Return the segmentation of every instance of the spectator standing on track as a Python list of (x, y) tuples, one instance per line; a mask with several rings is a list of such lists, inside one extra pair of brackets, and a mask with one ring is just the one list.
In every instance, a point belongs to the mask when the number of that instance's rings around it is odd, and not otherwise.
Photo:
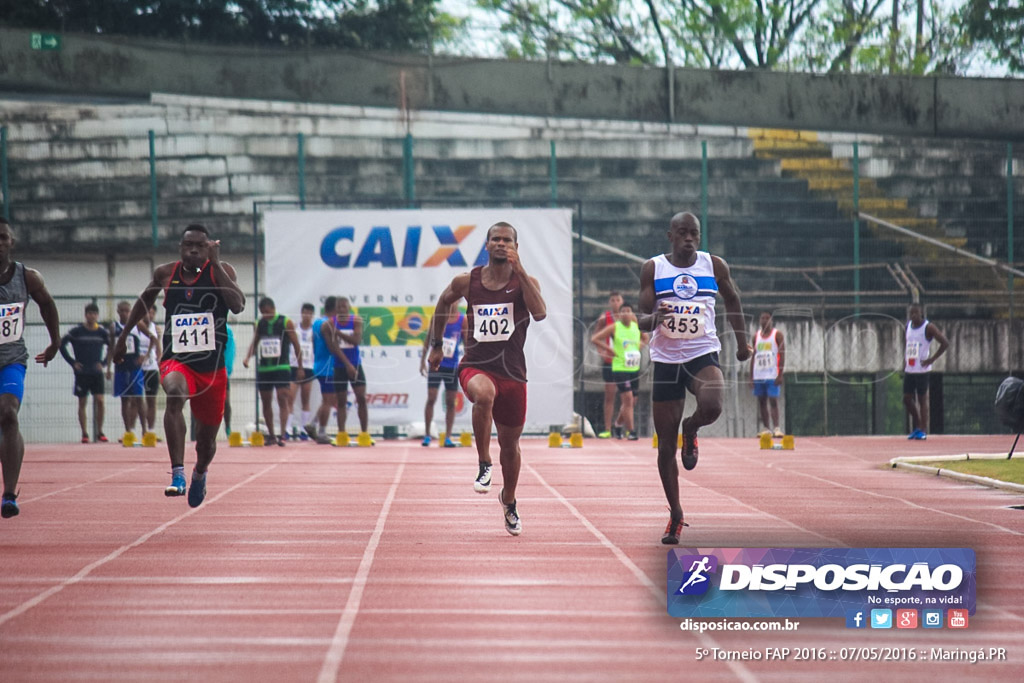
[[(597, 345), (597, 350), (602, 362), (602, 379), (604, 383), (603, 414), (603, 431), (597, 434), (598, 438), (610, 438), (615, 435), (621, 438), (618, 427), (613, 423), (613, 419), (615, 399), (618, 392), (618, 386), (614, 380), (612, 366), (614, 358), (612, 347), (613, 340), (609, 337), (604, 345)], [(596, 333), (615, 324), (623, 299), (620, 292), (614, 290), (609, 293), (608, 304), (608, 309), (601, 314), (595, 322), (593, 327)]]
[[(148, 432), (155, 432), (157, 397), (159, 389), (159, 361), (162, 351), (160, 339), (162, 333), (156, 322), (156, 305), (149, 308), (145, 321), (151, 335), (143, 335), (141, 339), (139, 353), (142, 360), (144, 404), (140, 419), (144, 435)], [(140, 320), (140, 331), (143, 324)]]
[(480, 467), (473, 489), (484, 494), (490, 490), (492, 464), (489, 450), (492, 419), (496, 428), (502, 469), (503, 487), (499, 494), (506, 530), (515, 537), (521, 533), (522, 527), (516, 504), (516, 491), (521, 465), (519, 442), (526, 416), (526, 363), (523, 349), (530, 320), (541, 321), (546, 317), (546, 306), (537, 280), (526, 273), (519, 256), (516, 228), (505, 222), (499, 222), (488, 228), (485, 246), (489, 256), (488, 264), (455, 277), (440, 295), (431, 325), (429, 367), (437, 371), (443, 358), (443, 331), (451, 309), (463, 297), (467, 302), (468, 334), (465, 353), (459, 367), (459, 379), (466, 396), (473, 404), (473, 427)]
[(452, 439), (452, 432), (454, 425), (456, 400), (458, 391), (457, 369), (463, 344), (466, 338), (466, 316), (456, 308), (451, 308), (444, 329), (442, 339), (442, 359), (437, 370), (427, 370), (426, 360), (430, 347), (430, 335), (425, 336), (420, 365), (420, 373), (427, 377), (428, 391), (424, 414), (425, 434), (421, 445), (425, 447), (430, 445), (434, 406), (441, 382), (445, 384), (445, 395), (446, 423), (444, 447), (453, 449), (456, 445)]
[(784, 376), (785, 353), (784, 336), (782, 332), (773, 326), (773, 315), (768, 311), (762, 311), (759, 320), (759, 327), (755, 334), (754, 353), (751, 363), (751, 374), (753, 386), (753, 395), (757, 398), (759, 418), (765, 429), (762, 434), (767, 433), (779, 438), (783, 436), (780, 424), (780, 417), (778, 401)]
[[(227, 312), (238, 314), (244, 309), (245, 296), (237, 284), (234, 267), (220, 261), (220, 240), (210, 240), (208, 229), (198, 224), (191, 224), (183, 231), (180, 243), (180, 261), (161, 264), (155, 269), (151, 280), (133, 306), (126, 328), (130, 328), (143, 318), (160, 293), (164, 292), (165, 317), (163, 347), (164, 351), (160, 366), (162, 385), (167, 397), (164, 419), (165, 436), (172, 469), (172, 482), (165, 490), (165, 496), (185, 496), (184, 458), (186, 427), (183, 412), (185, 402), (189, 400), (192, 414), (196, 421), (196, 462), (188, 489), (188, 505), (197, 508), (205, 499), (207, 471), (216, 453), (216, 440), (224, 410), (227, 377), (224, 365), (224, 351), (227, 341)], [(126, 334), (122, 331), (113, 350), (114, 362), (120, 361), (125, 353)]]
[[(301, 308), (299, 325), (295, 329), (301, 351), (301, 367), (293, 347), (289, 347), (291, 378), (291, 398), (286, 438), (299, 439), (298, 426), (309, 424), (311, 417), (311, 396), (314, 368), (313, 317), (316, 309), (312, 303), (303, 303)], [(300, 398), (301, 413), (297, 419), (295, 412), (296, 396)], [(302, 378), (299, 377), (300, 366), (302, 371)]]
[[(60, 353), (72, 368), (74, 373), (74, 385), (73, 392), (78, 400), (78, 418), (81, 430), (81, 443), (89, 443), (90, 440), (86, 417), (86, 410), (89, 394), (93, 395), (93, 415), (97, 433), (97, 441), (104, 442), (109, 441), (102, 431), (105, 411), (105, 395), (104, 368), (108, 365), (110, 337), (107, 330), (98, 324), (99, 308), (96, 303), (89, 303), (84, 308), (85, 321), (70, 330), (61, 340)], [(67, 347), (70, 343), (74, 356), (68, 353)]]
[(617, 438), (622, 438), (621, 426), (625, 428), (628, 441), (638, 441), (634, 417), (635, 400), (639, 392), (639, 378), (642, 355), (641, 348), (648, 343), (648, 334), (640, 330), (631, 305), (624, 303), (620, 303), (617, 320), (593, 335), (591, 341), (600, 349), (608, 347), (608, 341), (612, 340), (613, 360), (611, 366), (613, 379), (621, 400), (620, 411), (615, 421)]
[[(134, 431), (136, 419), (140, 420), (143, 434), (146, 430), (146, 420), (144, 412), (144, 373), (142, 369), (143, 355), (143, 339), (146, 343), (146, 350), (155, 343), (155, 339), (143, 319), (137, 325), (126, 332), (126, 352), (122, 361), (114, 367), (113, 391), (114, 397), (121, 399), (121, 412), (126, 434)], [(122, 301), (117, 304), (116, 311), (119, 319), (112, 323), (109, 330), (111, 348), (120, 334), (126, 329), (125, 325), (131, 310), (131, 304), (127, 301)]]
[[(929, 391), (930, 374), (933, 364), (948, 348), (948, 340), (935, 324), (924, 318), (923, 307), (917, 302), (910, 306), (908, 314), (909, 318), (905, 330), (905, 344), (903, 394), (904, 405), (912, 423), (912, 431), (908, 437), (909, 440), (926, 440), (929, 427), (930, 408)], [(932, 352), (931, 345), (933, 341), (938, 341), (938, 348)]]
[[(292, 376), (285, 349), (289, 345), (298, 359), (298, 379), (304, 379), (302, 351), (292, 321), (283, 315), (277, 314), (274, 301), (267, 296), (259, 301), (258, 307), (261, 317), (256, 323), (254, 336), (242, 364), (248, 369), (251, 356), (257, 354), (256, 382), (269, 435), (266, 445), (284, 446), (292, 395), (290, 391)], [(280, 433), (275, 436), (273, 403), (275, 391), (278, 405)]]
[(2, 471), (3, 489), (0, 499), (0, 518), (11, 518), (21, 513), (17, 501), (20, 472), (24, 457), (24, 442), (20, 429), (19, 412), (24, 393), (24, 382), (29, 354), (24, 338), (27, 304), (30, 297), (36, 302), (50, 338), (50, 345), (35, 357), (35, 361), (46, 366), (57, 354), (61, 345), (58, 310), (39, 272), (13, 260), (12, 256), (16, 241), (9, 223), (0, 217), (0, 467)]
[[(653, 366), (652, 414), (658, 441), (658, 468), (670, 511), (670, 520), (662, 540), (663, 544), (678, 544), (685, 521), (679, 499), (678, 466), (675, 458), (677, 435), (682, 424), (683, 444), (681, 459), (685, 469), (692, 470), (698, 461), (697, 430), (716, 421), (723, 408), (724, 379), (717, 356), (722, 347), (715, 328), (715, 296), (720, 293), (726, 306), (726, 316), (736, 338), (738, 362), (746, 362), (753, 352), (748, 343), (740, 298), (726, 262), (719, 257), (697, 250), (700, 243), (700, 222), (693, 213), (681, 212), (672, 217), (667, 234), (672, 250), (649, 260), (642, 266), (639, 304), (642, 314), (639, 328), (652, 331), (650, 353)], [(686, 391), (695, 394), (697, 406), (692, 416), (682, 420)]]

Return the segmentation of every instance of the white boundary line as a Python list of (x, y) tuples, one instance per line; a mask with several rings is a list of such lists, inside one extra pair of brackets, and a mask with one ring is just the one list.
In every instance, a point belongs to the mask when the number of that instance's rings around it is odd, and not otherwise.
[[(638, 580), (641, 584), (648, 588), (658, 601), (666, 600), (665, 589), (659, 587), (617, 546), (600, 531), (567, 499), (555, 489), (530, 465), (524, 463), (526, 468), (541, 484), (545, 488), (576, 517), (591, 534), (595, 536), (602, 545), (609, 549), (612, 553)], [(749, 683), (755, 683), (758, 679), (752, 672), (740, 663), (727, 659), (725, 663), (740, 680)], [(717, 649), (721, 649), (719, 644), (710, 636), (699, 632), (696, 637), (704, 647)]]
[[(79, 572), (31, 598), (0, 616), (0, 625), (26, 612), (66, 588), (80, 582), (96, 569), (116, 559), (126, 552), (141, 545), (153, 537), (164, 531), (173, 525), (195, 514), (203, 508), (190, 508), (188, 511), (164, 523), (130, 543), (122, 546), (105, 556), (83, 567)], [(232, 486), (206, 501), (207, 506), (214, 503), (221, 498), (267, 473), (282, 463), (278, 462), (252, 475), (246, 479)]]
[[(1024, 485), (1004, 481), (987, 477), (958, 472), (954, 470), (921, 464), (928, 461), (963, 462), (971, 459), (970, 454), (955, 456), (943, 456), (933, 457), (911, 456), (892, 458), (889, 463), (892, 467), (944, 477), (966, 482), (1020, 493), (1024, 493)], [(1005, 454), (974, 454), (974, 460), (990, 460), (1007, 459)]]
[(102, 477), (45, 493), (36, 496), (31, 498), (25, 498), (19, 502), (20, 505), (31, 504), (49, 497), (97, 483), (105, 481), (114, 477), (134, 471), (145, 467), (149, 467), (151, 463), (145, 463), (109, 474)]
[(344, 609), (338, 624), (318, 677), (318, 683), (334, 683), (337, 679), (340, 666), (342, 662), (352, 628), (359, 611), (360, 603), (393, 500), (404, 471), (409, 449), (403, 449), (402, 457), (378, 517), (375, 528), (366, 546)]

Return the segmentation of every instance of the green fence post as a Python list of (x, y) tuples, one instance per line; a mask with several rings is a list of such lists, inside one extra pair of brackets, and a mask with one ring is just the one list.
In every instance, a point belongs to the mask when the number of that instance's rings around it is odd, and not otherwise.
[(859, 143), (853, 142), (853, 157), (852, 161), (853, 167), (853, 262), (854, 316), (860, 316), (860, 245), (859, 222)]
[(298, 175), (298, 190), (300, 209), (303, 210), (306, 208), (305, 166), (305, 157), (304, 134), (300, 132), (297, 135), (297, 153)]
[(10, 202), (8, 172), (7, 133), (7, 127), (3, 125), (0, 129), (0, 189), (3, 195), (3, 216), (5, 220), (10, 221)]
[(158, 247), (159, 240), (158, 227), (158, 203), (155, 148), (155, 134), (152, 129), (148, 131), (149, 157), (150, 187), (151, 235), (152, 246), (154, 249)]
[(555, 209), (558, 204), (558, 191), (557, 168), (556, 145), (555, 140), (550, 140), (550, 147), (549, 170), (550, 192), (550, 206)]
[(407, 133), (404, 141), (403, 148), (404, 191), (406, 200), (409, 208), (415, 208), (415, 190), (414, 169), (413, 146), (413, 138), (411, 133)]
[(701, 251), (708, 251), (708, 173), (707, 142), (702, 140), (701, 144), (702, 152), (701, 177)]
[[(1014, 142), (1007, 142), (1007, 261), (1012, 268), (1014, 264)], [(1007, 273), (1007, 285), (1010, 289), (1010, 320), (1014, 319), (1014, 273)], [(4, 189), (4, 198), (8, 197)], [(5, 172), (4, 178), (8, 177)]]

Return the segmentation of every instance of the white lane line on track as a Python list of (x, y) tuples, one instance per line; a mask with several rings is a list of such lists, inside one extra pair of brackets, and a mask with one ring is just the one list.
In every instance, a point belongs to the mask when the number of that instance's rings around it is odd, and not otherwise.
[(49, 497), (95, 484), (146, 467), (150, 467), (150, 463), (145, 463), (133, 467), (115, 472), (102, 477), (77, 484), (29, 498), (24, 498), (19, 501), (20, 505), (30, 504)]
[(65, 588), (80, 582), (96, 569), (116, 559), (126, 552), (141, 545), (153, 537), (161, 533), (175, 524), (189, 517), (212, 504), (232, 492), (269, 472), (280, 465), (283, 460), (269, 466), (207, 500), (201, 508), (193, 508), (144, 534), (131, 543), (122, 546), (105, 556), (87, 565), (74, 575), (63, 580), (0, 616), (0, 626), (40, 604)]
[(360, 603), (389, 512), (404, 471), (408, 455), (408, 449), (403, 449), (402, 457), (377, 519), (374, 531), (366, 546), (345, 606), (328, 650), (318, 677), (318, 683), (334, 683), (337, 679), (352, 628), (359, 611)]
[[(525, 468), (561, 503), (568, 509), (573, 516), (579, 520), (588, 531), (598, 539), (601, 544), (611, 551), (614, 556), (635, 576), (642, 585), (648, 588), (658, 602), (666, 599), (664, 589), (658, 586), (617, 546), (588, 520), (574, 505), (547, 482), (531, 465), (524, 463)], [(753, 683), (759, 679), (747, 668), (738, 662), (728, 660), (724, 663), (740, 680), (746, 683)], [(703, 647), (716, 648), (722, 647), (712, 637), (706, 634), (700, 633), (694, 635)]]

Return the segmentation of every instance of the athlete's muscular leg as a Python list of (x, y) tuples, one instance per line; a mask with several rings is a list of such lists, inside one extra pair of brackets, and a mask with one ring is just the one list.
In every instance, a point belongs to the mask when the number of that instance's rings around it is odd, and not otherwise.
[(522, 426), (511, 427), (495, 423), (500, 452), (499, 456), (502, 472), (504, 495), (503, 503), (510, 503), (516, 500), (516, 491), (521, 465), (521, 456), (519, 441), (523, 428)]
[(904, 404), (908, 414), (911, 418), (912, 430), (915, 431), (921, 428), (921, 419), (917, 402), (916, 394), (912, 393), (904, 393), (903, 398)]
[(769, 400), (769, 405), (773, 428), (779, 428), (780, 424), (779, 401), (777, 397), (771, 397)]
[(337, 407), (337, 394), (332, 392), (322, 393), (321, 400), (321, 404), (318, 409), (316, 417), (320, 433), (324, 433), (330, 416), (331, 409)]
[(682, 516), (682, 511), (679, 498), (677, 447), (677, 437), (683, 413), (685, 399), (652, 402), (652, 414), (655, 430), (658, 437), (658, 469), (667, 501), (673, 517)]
[(286, 384), (277, 387), (276, 392), (279, 411), (280, 436), (287, 436), (287, 425), (290, 414), (290, 410), (292, 401), (292, 395), (289, 386)]
[(450, 439), (451, 438), (456, 412), (456, 403), (457, 391), (446, 391), (445, 394), (446, 420), (446, 433)]
[(86, 411), (88, 399), (88, 393), (84, 396), (78, 397), (78, 418), (83, 438), (84, 437), (88, 437), (89, 431), (87, 427), (87, 415)]
[(687, 434), (695, 434), (701, 427), (711, 424), (716, 421), (722, 412), (724, 399), (724, 377), (720, 368), (713, 366), (707, 366), (699, 371), (695, 377), (692, 386), (696, 398), (697, 406), (695, 412), (683, 421), (683, 432)]
[(18, 413), (21, 404), (15, 394), (0, 394), (0, 461), (2, 465), (3, 485), (3, 494), (16, 494), (24, 453), (24, 442), (21, 434)]
[(930, 397), (929, 392), (927, 389), (925, 392), (917, 396), (919, 408), (919, 417), (920, 429), (926, 433), (929, 431), (930, 413)]
[(179, 372), (170, 372), (162, 379), (162, 385), (166, 395), (166, 403), (164, 417), (164, 427), (169, 456), (172, 467), (184, 465), (184, 452), (186, 433), (186, 427), (183, 411), (184, 406), (189, 397), (189, 387), (184, 375)]
[(214, 458), (217, 449), (216, 438), (220, 427), (220, 423), (213, 425), (207, 425), (200, 420), (196, 420), (196, 453), (197, 455), (195, 469), (197, 473), (204, 474)]
[(477, 374), (472, 377), (465, 386), (465, 394), (473, 403), (472, 422), (479, 462), (491, 464), (489, 449), (491, 432), (493, 403), (496, 393), (496, 387), (487, 375)]
[(425, 426), (425, 434), (429, 436), (431, 423), (433, 419), (434, 406), (438, 393), (439, 387), (428, 387), (428, 392), (424, 410)]
[(366, 394), (366, 385), (353, 386), (353, 392), (356, 398), (358, 419), (360, 423), (361, 432), (368, 432), (368, 414)]
[(342, 387), (335, 393), (336, 399), (337, 423), (339, 434), (347, 432), (346, 424), (347, 420), (347, 383), (342, 385), (335, 385)]
[(757, 397), (759, 412), (760, 423), (763, 424), (765, 429), (771, 429), (768, 404), (768, 397), (762, 395)]
[(273, 422), (273, 389), (258, 389), (264, 422), (272, 440), (275, 436), (275, 428)]
[(617, 391), (617, 386), (613, 383), (605, 383), (604, 388), (604, 401), (603, 405), (604, 431), (611, 431), (614, 425), (613, 420), (614, 404)]

